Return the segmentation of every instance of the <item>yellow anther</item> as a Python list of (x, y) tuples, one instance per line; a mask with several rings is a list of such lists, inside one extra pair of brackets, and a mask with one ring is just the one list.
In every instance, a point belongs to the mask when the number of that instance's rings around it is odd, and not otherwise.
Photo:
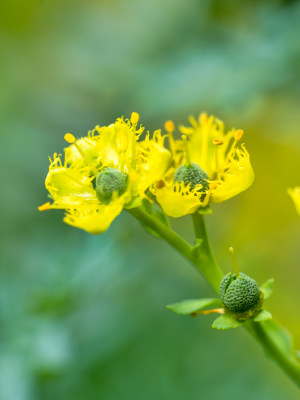
[(174, 125), (173, 121), (169, 120), (167, 121), (166, 121), (164, 126), (167, 132), (168, 132), (168, 136), (171, 153), (172, 153), (173, 157), (175, 157), (176, 152), (174, 140), (172, 133), (173, 133), (175, 129), (175, 125)]
[(238, 131), (237, 129), (234, 135), (235, 140), (239, 140), (243, 137), (244, 131), (242, 129), (238, 129)]
[(71, 144), (75, 143), (76, 139), (74, 135), (70, 133), (66, 133), (68, 134), (65, 134), (64, 138), (67, 142)]
[(174, 122), (170, 120), (169, 120), (167, 121), (166, 121), (164, 126), (167, 132), (170, 133), (174, 132), (175, 128)]
[(155, 184), (155, 186), (157, 189), (161, 189), (166, 186), (165, 182), (162, 180), (157, 181)]
[(48, 202), (38, 207), (38, 210), (41, 211), (50, 210), (51, 208), (50, 202)]
[(213, 144), (218, 145), (222, 145), (224, 142), (222, 137), (218, 137), (213, 139)]
[(137, 124), (139, 120), (139, 114), (136, 112), (132, 112), (130, 120), (132, 124)]
[(205, 125), (208, 121), (208, 117), (206, 113), (201, 113), (200, 116), (200, 120), (202, 125)]

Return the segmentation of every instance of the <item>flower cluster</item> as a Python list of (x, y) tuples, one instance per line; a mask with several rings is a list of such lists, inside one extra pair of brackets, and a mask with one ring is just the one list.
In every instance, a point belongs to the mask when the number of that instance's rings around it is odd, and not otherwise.
[(174, 141), (173, 136), (174, 125), (169, 121), (164, 125), (169, 135), (170, 146), (173, 156), (173, 164), (165, 175), (163, 180), (157, 183), (153, 191), (157, 200), (167, 215), (175, 218), (196, 212), (199, 207), (206, 207), (210, 201), (216, 203), (224, 201), (247, 189), (253, 183), (254, 175), (248, 152), (244, 145), (238, 145), (243, 136), (243, 131), (233, 129), (226, 133), (223, 122), (216, 118), (203, 113), (197, 120), (190, 116), (191, 127), (179, 126), (180, 131), (183, 135), (181, 140)]
[(167, 134), (162, 136), (161, 130), (154, 131), (152, 137), (148, 131), (144, 136), (144, 127), (138, 126), (139, 116), (136, 112), (131, 114), (131, 120), (117, 119), (115, 123), (108, 126), (97, 126), (85, 137), (77, 139), (70, 133), (65, 134), (65, 139), (70, 145), (65, 149), (64, 160), (56, 152), (50, 160), (50, 165), (45, 184), (53, 203), (48, 202), (39, 207), (40, 211), (54, 208), (66, 210), (64, 222), (94, 234), (103, 233), (122, 210), (141, 206), (144, 197), (153, 202), (153, 195), (167, 215), (175, 218), (194, 213), (201, 207), (205, 207), (211, 202), (223, 202), (251, 186), (254, 176), (248, 153), (243, 144), (238, 145), (243, 135), (243, 130), (231, 130), (226, 133), (222, 121), (202, 113), (198, 119), (190, 118), (191, 127), (179, 127), (182, 137), (176, 141), (173, 136), (176, 127), (170, 120), (165, 123)]

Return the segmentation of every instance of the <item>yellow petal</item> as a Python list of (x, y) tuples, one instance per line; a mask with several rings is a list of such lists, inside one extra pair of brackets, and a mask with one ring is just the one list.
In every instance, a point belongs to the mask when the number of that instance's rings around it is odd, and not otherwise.
[(80, 209), (73, 209), (68, 211), (64, 219), (64, 222), (70, 225), (86, 231), (92, 234), (100, 234), (107, 230), (111, 224), (114, 219), (120, 214), (123, 208), (125, 200), (125, 196), (121, 196), (120, 198), (117, 198), (107, 205), (99, 205), (99, 206)]
[(138, 129), (134, 129), (134, 133), (130, 121), (124, 121), (123, 118), (118, 118), (115, 123), (107, 127), (103, 127), (99, 129), (99, 140), (97, 150), (98, 148), (99, 159), (103, 165), (121, 169), (122, 171), (127, 173), (130, 171), (132, 162), (132, 146), (133, 134), (137, 141), (144, 129), (142, 126)]
[[(89, 160), (93, 161), (97, 159), (98, 155), (97, 145), (97, 141), (91, 137), (84, 137), (86, 138), (81, 138), (76, 140), (76, 144), (82, 149), (89, 159)], [(67, 164), (75, 164), (73, 163), (85, 164), (85, 160), (82, 157), (82, 156), (77, 149), (74, 144), (72, 144), (66, 148), (65, 149), (65, 160)]]
[(159, 131), (155, 131), (153, 139), (146, 138), (144, 141), (138, 143), (137, 151), (138, 156), (137, 171), (138, 177), (136, 186), (138, 195), (143, 195), (146, 189), (150, 187), (154, 182), (159, 180), (163, 178), (169, 167), (171, 163), (171, 152), (163, 147), (163, 140), (161, 136)]
[(129, 157), (131, 134), (130, 130), (124, 121), (118, 121), (114, 124), (113, 124), (108, 127), (102, 127), (99, 132), (100, 134), (98, 149), (98, 153), (101, 161), (103, 165), (112, 167), (116, 168), (120, 165), (121, 161), (121, 153), (123, 153), (126, 160), (123, 164), (130, 164)]
[(240, 193), (248, 188), (252, 183), (254, 179), (254, 173), (250, 161), (249, 155), (247, 151), (243, 145), (241, 149), (235, 149), (234, 152), (229, 160), (224, 173), (223, 172), (222, 179), (218, 180), (218, 185), (212, 192), (211, 200), (216, 203), (224, 201)]
[(201, 196), (202, 198), (203, 193), (197, 191), (201, 190), (202, 185), (196, 185), (194, 189), (190, 191), (189, 187), (186, 187), (182, 184), (177, 182), (174, 184), (167, 184), (161, 188), (157, 188), (153, 190), (154, 193), (158, 202), (161, 206), (166, 214), (171, 217), (176, 218), (189, 214), (195, 213), (197, 209), (201, 206), (203, 207), (207, 205), (209, 198), (209, 193), (206, 197), (204, 201), (199, 200)]
[(288, 193), (291, 197), (295, 205), (297, 211), (300, 216), (300, 187), (296, 187), (294, 188), (290, 188), (288, 189)]
[(222, 137), (223, 144), (219, 150), (219, 161), (221, 164), (224, 160), (224, 153), (228, 142), (232, 137), (232, 135), (224, 133), (224, 126), (223, 122), (213, 116), (208, 116), (204, 113), (199, 116), (198, 120), (192, 117), (189, 118), (189, 121), (193, 127), (188, 127), (180, 126), (179, 128), (182, 133), (189, 135), (188, 146), (191, 161), (197, 164), (212, 178), (216, 172), (215, 153), (215, 148), (214, 139)]
[(80, 171), (71, 168), (59, 167), (50, 170), (46, 178), (45, 185), (47, 189), (53, 198), (56, 208), (71, 208), (69, 207), (85, 203), (92, 204), (97, 204), (98, 202), (95, 191), (92, 186), (90, 177), (86, 173), (85, 171)]

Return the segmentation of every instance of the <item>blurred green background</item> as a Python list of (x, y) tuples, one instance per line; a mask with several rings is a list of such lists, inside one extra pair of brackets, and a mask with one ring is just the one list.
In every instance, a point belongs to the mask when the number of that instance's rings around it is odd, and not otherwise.
[[(300, 349), (299, 299), (300, 219), (286, 193), (286, 188), (300, 183), (299, 161), (300, 157), (300, 52), (300, 1), (143, 0), (85, 1), (13, 0), (0, 5), (1, 87), (0, 99), (2, 184), (1, 197), (0, 340), (0, 400), (216, 399), (221, 399), (291, 400), (299, 398), (297, 389), (265, 355), (259, 346), (241, 329), (221, 333), (210, 328), (213, 317), (193, 318), (176, 316), (165, 309), (165, 305), (182, 299), (213, 295), (212, 291), (198, 273), (165, 244), (147, 234), (129, 215), (122, 214), (104, 235), (94, 237), (62, 223), (63, 213), (58, 211), (38, 213), (37, 206), (47, 201), (44, 181), (48, 168), (48, 155), (62, 151), (66, 131), (81, 137), (97, 124), (109, 124), (122, 115), (129, 117), (132, 110), (140, 113), (142, 123), (152, 130), (161, 127), (167, 118), (185, 124), (189, 115), (205, 110), (224, 120), (227, 127), (243, 128), (256, 176), (255, 183), (248, 191), (227, 202), (213, 207), (215, 213), (206, 219), (215, 255), (226, 272), (232, 269), (228, 249), (231, 244), (235, 247), (240, 268), (261, 283), (269, 277), (275, 277), (276, 290), (267, 307), (293, 332), (296, 346)], [(189, 217), (173, 221), (176, 229), (191, 239), (191, 222)]]

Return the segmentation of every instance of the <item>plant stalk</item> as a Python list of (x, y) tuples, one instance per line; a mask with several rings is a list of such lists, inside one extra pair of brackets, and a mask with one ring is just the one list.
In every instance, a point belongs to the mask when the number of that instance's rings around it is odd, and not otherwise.
[(163, 239), (167, 242), (189, 261), (194, 266), (199, 270), (208, 282), (209, 282), (216, 292), (218, 292), (220, 282), (223, 276), (221, 269), (215, 261), (212, 255), (207, 238), (204, 224), (199, 225), (199, 234), (203, 235), (200, 242), (195, 246), (192, 246), (169, 227), (163, 223), (154, 216), (146, 212), (141, 207), (126, 210), (144, 225), (150, 228), (158, 234)]
[(278, 347), (274, 341), (270, 336), (266, 325), (262, 322), (255, 322), (251, 320), (244, 325), (247, 330), (261, 345), (264, 349), (268, 356), (272, 358), (283, 371), (300, 387), (300, 363), (292, 353), (288, 355), (288, 354)]
[[(189, 261), (208, 281), (218, 295), (220, 282), (224, 275), (221, 269), (217, 263), (213, 255), (209, 244), (203, 216), (197, 213), (192, 215), (195, 233), (197, 240), (197, 244), (192, 246), (168, 226), (162, 222), (153, 215), (145, 211), (142, 207), (126, 210), (145, 226), (155, 231), (157, 235), (168, 243)], [(299, 387), (300, 385), (300, 364), (296, 358), (291, 354), (290, 355), (283, 351), (276, 343), (269, 334), (267, 329), (263, 322), (249, 321), (243, 325), (247, 330), (261, 345), (267, 353), (281, 368)]]

